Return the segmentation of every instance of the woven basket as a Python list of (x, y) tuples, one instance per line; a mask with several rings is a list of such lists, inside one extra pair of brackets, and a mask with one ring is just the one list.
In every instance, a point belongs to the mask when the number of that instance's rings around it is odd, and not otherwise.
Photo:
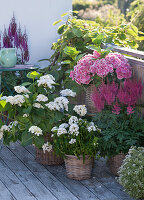
[(86, 90), (86, 92), (85, 103), (88, 110), (88, 112), (91, 116), (92, 115), (97, 112), (97, 111), (92, 100), (91, 101), (91, 96), (95, 90), (96, 88), (94, 84), (90, 84)]
[[(36, 146), (36, 161), (40, 163), (40, 164), (47, 165), (59, 165), (64, 163), (64, 162), (63, 158), (60, 157), (55, 154), (54, 150), (52, 150), (49, 152), (46, 151), (45, 154), (42, 149), (38, 149)], [(45, 137), (44, 139), (46, 143), (48, 141), (51, 142), (53, 141), (53, 137), (52, 139), (51, 134), (49, 134), (46, 136)]]
[(84, 164), (83, 162), (83, 158), (84, 157), (80, 156), (80, 161), (76, 156), (70, 155), (66, 155), (65, 163), (67, 175), (68, 178), (76, 180), (82, 180), (89, 179), (91, 176), (93, 161), (93, 159), (91, 159), (87, 156), (86, 155), (85, 162)]
[(124, 160), (126, 155), (122, 153), (117, 155), (113, 157), (111, 157), (108, 161), (108, 163), (112, 172), (115, 176), (119, 176), (118, 172), (120, 167), (121, 167), (121, 166), (123, 162), (123, 160)]
[(37, 162), (41, 163), (39, 164), (48, 165), (59, 165), (64, 163), (64, 160), (60, 157), (55, 154), (54, 150), (52, 150), (49, 152), (46, 151), (45, 154), (42, 149), (40, 149), (36, 148), (36, 158)]

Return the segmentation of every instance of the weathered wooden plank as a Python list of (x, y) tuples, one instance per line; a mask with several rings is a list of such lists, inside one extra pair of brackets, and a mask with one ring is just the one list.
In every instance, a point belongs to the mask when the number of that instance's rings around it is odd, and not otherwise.
[[(29, 153), (25, 148), (21, 146), (17, 143), (16, 143), (14, 149), (11, 149), (12, 152), (23, 162), (36, 177), (52, 192), (58, 199), (63, 200), (67, 200), (65, 199), (72, 200), (78, 200), (65, 186), (50, 173), (46, 168), (35, 161), (35, 156)], [(9, 148), (11, 148), (10, 146)]]
[(81, 200), (96, 200), (100, 199), (96, 197), (96, 195), (89, 190), (83, 185), (78, 181), (72, 180), (66, 177), (66, 171), (63, 166), (56, 166), (50, 167), (52, 166), (46, 166), (47, 169), (63, 183), (67, 188)]
[(96, 165), (93, 171), (93, 177), (101, 183), (108, 189), (116, 195), (119, 199), (124, 200), (133, 200), (129, 195), (124, 192), (123, 187), (119, 184), (118, 183), (115, 178), (115, 177), (108, 173), (110, 172), (108, 171), (106, 166), (100, 166)]
[(1, 157), (7, 165), (11, 170), (11, 171), (15, 173), (15, 175), (18, 179), (22, 181), (22, 182), (29, 190), (38, 200), (50, 199), (51, 200), (56, 200), (57, 198), (43, 185), (30, 171), (13, 153), (6, 147), (4, 146), (1, 152)]
[[(133, 199), (129, 197), (129, 195), (124, 192), (122, 186), (116, 182), (115, 178), (111, 174), (109, 167), (106, 164), (106, 160), (104, 159), (99, 160), (101, 161), (95, 161), (95, 166), (93, 172), (93, 178), (92, 180), (88, 180), (88, 182), (82, 181), (82, 183), (92, 191), (92, 189), (95, 194), (96, 192), (96, 188), (94, 188), (98, 186), (95, 185), (94, 187), (95, 182), (97, 183), (98, 182), (102, 184), (103, 186), (104, 187), (108, 189), (106, 190), (105, 188), (103, 191), (103, 195), (105, 199), (106, 197), (105, 191), (106, 192), (108, 192), (108, 190), (115, 195), (118, 199), (123, 200), (133, 200)], [(70, 185), (68, 184), (73, 185), (73, 181), (67, 181), (66, 177), (65, 179), (66, 174), (64, 169), (62, 169), (62, 166), (56, 166), (52, 168), (51, 167), (47, 167), (51, 172), (54, 176), (58, 176), (61, 181), (64, 182), (69, 186)], [(34, 147), (33, 146), (29, 146), (25, 148), (32, 154), (35, 155)], [(92, 185), (88, 185), (89, 181), (93, 184)], [(75, 189), (75, 187), (71, 189), (74, 191)], [(100, 199), (100, 193), (98, 194)], [(78, 192), (78, 195), (81, 195), (81, 193), (79, 194)], [(111, 194), (113, 197), (113, 198), (115, 197)], [(102, 199), (102, 194), (101, 197)], [(60, 176), (59, 174), (60, 172)], [(104, 177), (104, 181), (103, 179)], [(107, 183), (108, 181), (108, 185)], [(83, 191), (82, 189), (81, 191)], [(107, 198), (106, 200), (108, 200)], [(76, 192), (75, 193), (76, 195)]]
[(109, 190), (103, 185), (93, 177), (93, 178), (89, 180), (84, 180), (80, 182), (96, 195), (99, 199), (104, 200), (119, 200), (119, 198)]
[(104, 48), (111, 47), (112, 49), (112, 51), (114, 51), (124, 54), (131, 55), (131, 56), (139, 58), (144, 59), (144, 52), (143, 51), (135, 50), (130, 48), (122, 47), (114, 45), (113, 45), (107, 44), (109, 45), (105, 45), (101, 46)]
[[(2, 182), (8, 189), (12, 194), (10, 197), (11, 199), (12, 197), (12, 195), (17, 199), (26, 200), (24, 199), (32, 200), (36, 200), (36, 199), (33, 195), (23, 184), (15, 175), (5, 164), (1, 159), (0, 161), (0, 179)], [(1, 191), (0, 194), (2, 194)], [(6, 194), (9, 195), (9, 194), (10, 193)], [(0, 199), (4, 200), (1, 198), (0, 198)]]
[(128, 60), (130, 65), (134, 66), (138, 66), (137, 65), (142, 67), (143, 69), (144, 65), (144, 60), (142, 60), (135, 58), (127, 56), (125, 56)]
[(2, 182), (0, 179), (0, 199), (3, 200), (16, 200), (16, 199), (13, 195), (6, 187)]
[[(71, 191), (71, 193), (72, 193), (79, 199), (85, 200), (89, 199), (90, 200), (98, 200), (98, 198), (91, 192), (78, 181), (71, 180), (66, 177), (65, 169), (61, 166), (46, 166), (47, 170), (51, 172), (51, 174), (57, 178), (62, 184), (65, 184), (63, 185)], [(26, 147), (30, 153), (34, 156), (35, 156), (35, 152), (32, 146), (28, 146), (30, 147)]]

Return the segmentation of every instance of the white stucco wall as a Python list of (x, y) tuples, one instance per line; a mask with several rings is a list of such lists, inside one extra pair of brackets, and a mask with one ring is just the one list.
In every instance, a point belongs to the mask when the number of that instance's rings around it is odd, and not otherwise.
[[(21, 27), (26, 27), (27, 32), (29, 41), (30, 53), (30, 59), (29, 63), (31, 63), (35, 64), (40, 59), (46, 58), (50, 57), (51, 53), (52, 53), (50, 49), (51, 48), (51, 44), (58, 39), (57, 28), (60, 25), (54, 26), (52, 25), (54, 21), (56, 21), (60, 19), (60, 15), (65, 12), (66, 12), (71, 9), (72, 9), (72, 0), (0, 0), (0, 5), (1, 9), (0, 14), (0, 29), (2, 32), (4, 28), (4, 24), (7, 28), (12, 17), (14, 12), (17, 22), (20, 23)], [(44, 62), (45, 63), (41, 64), (42, 67), (47, 64)]]

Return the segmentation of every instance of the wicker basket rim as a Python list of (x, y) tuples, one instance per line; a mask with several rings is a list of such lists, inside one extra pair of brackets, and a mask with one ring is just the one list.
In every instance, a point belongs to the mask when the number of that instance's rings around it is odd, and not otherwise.
[[(65, 157), (73, 158), (77, 158), (77, 159), (79, 158), (77, 156), (73, 155), (65, 155)], [(90, 156), (89, 155), (85, 155), (86, 158), (90, 158)], [(83, 158), (83, 156), (82, 155), (78, 156), (81, 158)]]

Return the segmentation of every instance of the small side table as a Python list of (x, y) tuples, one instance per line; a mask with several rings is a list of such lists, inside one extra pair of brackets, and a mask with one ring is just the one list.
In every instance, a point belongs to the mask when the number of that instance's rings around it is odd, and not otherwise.
[(10, 68), (8, 68), (0, 66), (0, 94), (1, 92), (2, 87), (1, 89), (2, 86), (2, 73), (5, 72), (18, 71), (22, 71), (31, 70), (38, 69), (38, 66), (36, 65), (15, 65), (14, 67)]

